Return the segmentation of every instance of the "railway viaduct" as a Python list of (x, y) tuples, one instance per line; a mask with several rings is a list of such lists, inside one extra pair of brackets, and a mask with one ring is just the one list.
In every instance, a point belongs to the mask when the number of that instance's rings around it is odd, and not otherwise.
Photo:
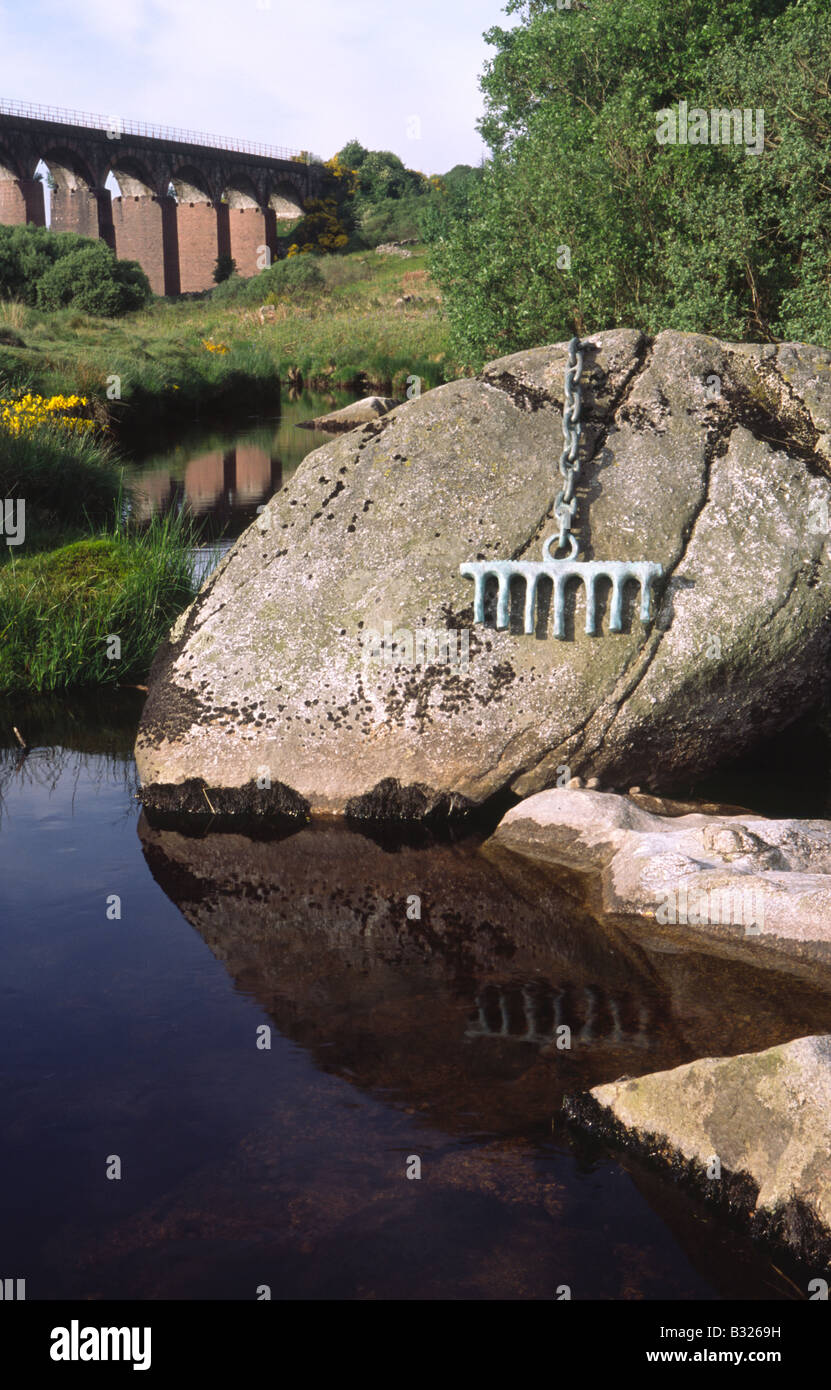
[[(250, 276), (267, 264), (263, 248), (276, 255), (279, 236), (301, 216), (304, 199), (319, 192), (322, 169), (304, 154), (280, 147), (258, 145), (202, 134), (0, 99), (0, 223), (45, 225), (44, 187), (35, 170), (42, 160), (51, 174), (51, 229), (103, 239), (119, 257), (139, 261), (155, 293), (171, 295), (211, 288), (217, 256), (231, 254), (241, 275)], [(121, 194), (113, 197), (105, 183), (112, 173)]]

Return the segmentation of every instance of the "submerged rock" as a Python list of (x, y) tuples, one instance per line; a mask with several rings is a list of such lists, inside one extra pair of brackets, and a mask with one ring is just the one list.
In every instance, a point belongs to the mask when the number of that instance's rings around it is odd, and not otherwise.
[(728, 1058), (706, 1058), (676, 1068), (595, 1087), (587, 1096), (567, 1097), (564, 1110), (574, 1120), (673, 1167), (677, 1173), (692, 1181), (704, 1195), (727, 1206), (746, 1219), (753, 1233), (786, 1245), (805, 1260), (820, 1261), (824, 1268), (831, 1262), (831, 1036), (810, 1036), (760, 1052)]
[(465, 561), (540, 557), (558, 489), (565, 344), (521, 353), (491, 363), (478, 377), (434, 389), (313, 452), (234, 547), (177, 624), (155, 664), (135, 752), (146, 801), (151, 805), (182, 806), (182, 787), (267, 810), (277, 783), (283, 804), (357, 816), (448, 816), (510, 790), (523, 797), (572, 776), (659, 791), (753, 745), (816, 704), (825, 688), (831, 621), (831, 567), (826, 543), (831, 490), (831, 352), (802, 346), (728, 345), (708, 337), (666, 331), (650, 342), (634, 331), (620, 330), (594, 336), (586, 345), (578, 523), (585, 558), (661, 563), (652, 628), (640, 625), (636, 593), (627, 593), (622, 633), (609, 635), (608, 592), (598, 586), (598, 636), (584, 633), (585, 592), (567, 593), (565, 641), (553, 638), (544, 580), (534, 636), (523, 635), (521, 584), (514, 588), (509, 629), (496, 631), (490, 596), (484, 626), (473, 626), (473, 585), (458, 572)]
[(653, 924), (720, 937), (735, 936), (831, 963), (831, 820), (771, 820), (747, 812), (736, 815), (685, 814), (669, 817), (648, 812), (631, 797), (567, 788), (542, 792), (513, 807), (502, 820), (488, 844), (545, 864), (593, 874), (599, 881), (599, 905), (606, 914), (634, 914)]
[(390, 397), (376, 396), (367, 397), (327, 414), (308, 421), (299, 422), (298, 428), (314, 429), (331, 433), (340, 433), (352, 430), (361, 425), (371, 422), (384, 415), (402, 403), (398, 400)]

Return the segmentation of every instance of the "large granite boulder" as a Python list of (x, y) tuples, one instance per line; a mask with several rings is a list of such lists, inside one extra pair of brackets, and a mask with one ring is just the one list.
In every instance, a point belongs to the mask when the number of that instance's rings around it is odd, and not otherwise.
[(595, 1087), (588, 1096), (568, 1098), (565, 1109), (573, 1119), (666, 1163), (695, 1184), (703, 1194), (729, 1206), (746, 1219), (754, 1233), (779, 1241), (807, 1260), (816, 1261), (820, 1275), (831, 1262), (831, 1036), (810, 1036), (757, 1053), (727, 1058), (705, 1058), (673, 1069)]
[(522, 584), (513, 586), (510, 628), (483, 627), (473, 625), (473, 584), (458, 571), (463, 562), (501, 558), (540, 559), (558, 488), (565, 345), (539, 348), (493, 362), (477, 377), (432, 390), (314, 452), (236, 544), (174, 628), (153, 669), (135, 754), (147, 805), (180, 809), (417, 817), (465, 810), (509, 789), (525, 797), (573, 773), (661, 789), (746, 748), (817, 703), (824, 689), (831, 620), (831, 570), (827, 550), (831, 482), (831, 352), (798, 345), (728, 345), (708, 337), (666, 331), (650, 342), (633, 330), (593, 335), (586, 349), (579, 534), (584, 558), (661, 563), (653, 626), (641, 626), (637, 592), (627, 592), (622, 633), (609, 634), (608, 593), (600, 586), (597, 637), (583, 632), (585, 591), (568, 592), (565, 641), (554, 638), (544, 591), (533, 636), (524, 636)]

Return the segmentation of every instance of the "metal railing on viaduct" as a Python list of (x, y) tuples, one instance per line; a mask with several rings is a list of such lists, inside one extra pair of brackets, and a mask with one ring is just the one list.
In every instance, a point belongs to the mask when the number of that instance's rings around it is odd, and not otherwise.
[[(322, 165), (306, 152), (191, 131), (0, 98), (0, 223), (46, 225), (44, 182), (37, 172), (39, 164), (48, 169), (52, 229), (105, 239), (119, 257), (139, 261), (156, 293), (168, 295), (210, 289), (218, 256), (231, 255), (241, 275), (254, 275), (276, 256), (280, 237), (301, 216), (305, 200), (319, 191)], [(121, 194), (114, 197), (106, 185), (112, 174)]]

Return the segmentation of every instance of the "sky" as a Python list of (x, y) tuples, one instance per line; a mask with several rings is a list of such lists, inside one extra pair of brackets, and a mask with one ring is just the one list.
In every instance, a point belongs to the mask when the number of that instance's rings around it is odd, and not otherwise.
[(391, 149), (409, 166), (425, 173), (443, 173), (458, 163), (478, 164), (485, 151), (475, 125), (483, 109), (478, 80), (491, 50), (482, 35), (492, 24), (510, 28), (516, 19), (504, 15), (505, 0), (0, 0), (0, 97), (115, 116), (312, 151), (326, 159), (353, 137), (372, 149)]

